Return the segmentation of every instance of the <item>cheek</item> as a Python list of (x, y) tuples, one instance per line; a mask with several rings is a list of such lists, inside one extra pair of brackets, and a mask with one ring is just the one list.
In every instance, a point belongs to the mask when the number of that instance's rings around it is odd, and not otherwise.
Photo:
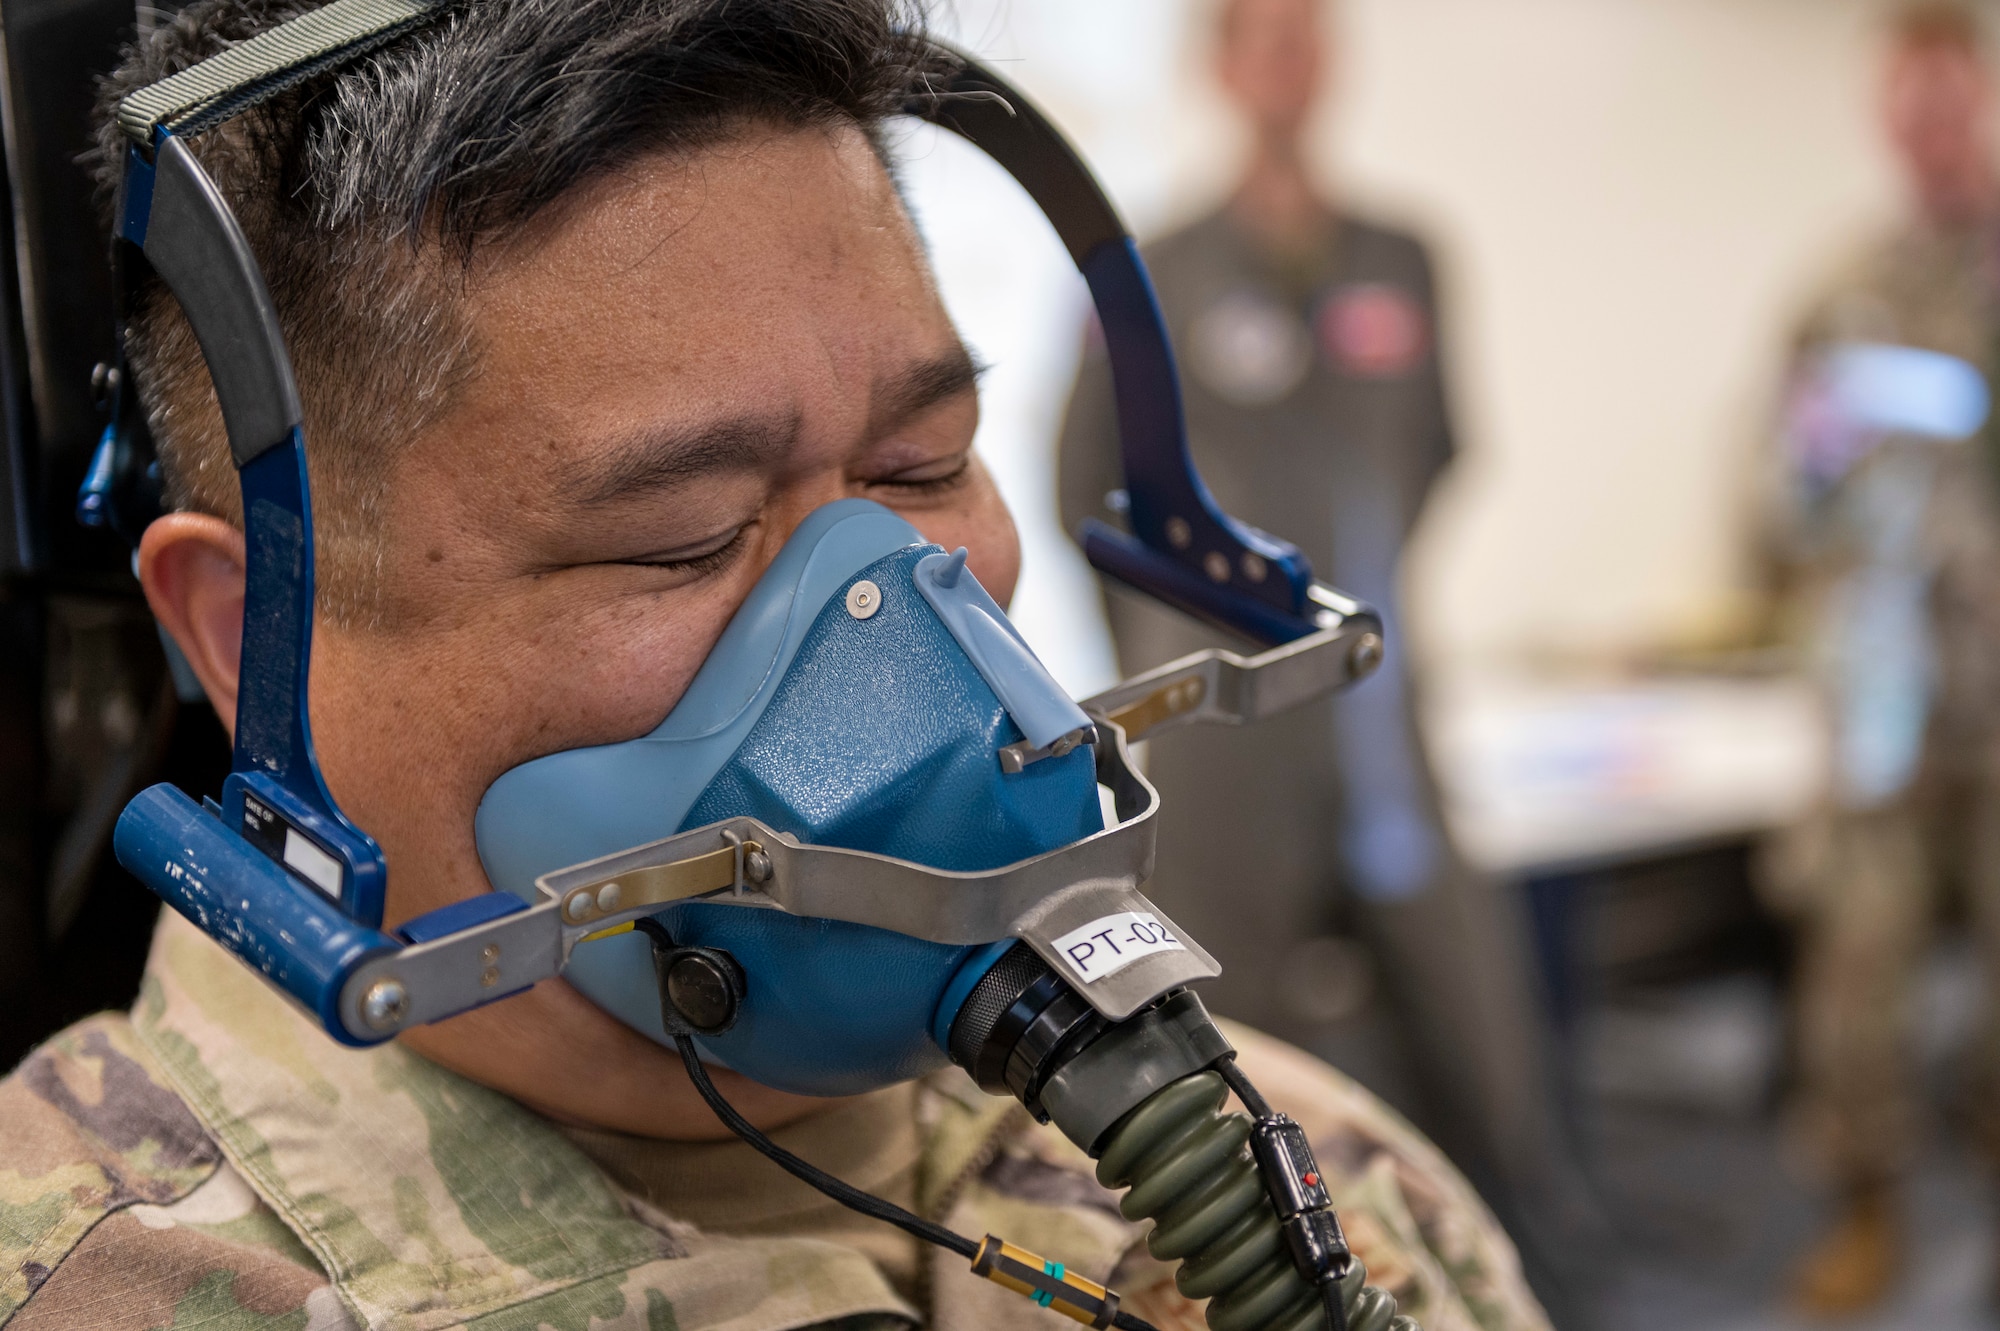
[(1011, 601), (1020, 574), (1021, 554), (1018, 533), (997, 488), (982, 467), (978, 478), (964, 502), (937, 513), (907, 515), (925, 538), (950, 550), (964, 545), (968, 550), (968, 566), (994, 599), (1004, 607)]
[(373, 636), (322, 634), (315, 645), (312, 686), (314, 731), (329, 788), (354, 820), (380, 842), (391, 863), (391, 913), (399, 919), (485, 888), (473, 837), (475, 811), (493, 781), (515, 766), (550, 753), (633, 738), (656, 726), (685, 690), (728, 612), (727, 604), (693, 613), (685, 599), (668, 609), (637, 596), (581, 614), (559, 612), (562, 595), (552, 591), (537, 608), (522, 606), (441, 632)]
[(982, 544), (976, 547), (967, 542), (969, 548), (979, 548), (990, 552), (978, 561), (968, 557), (968, 563), (1002, 608), (1010, 605), (1018, 583), (1022, 559), (1017, 530), (1008, 511), (996, 494), (977, 538)]

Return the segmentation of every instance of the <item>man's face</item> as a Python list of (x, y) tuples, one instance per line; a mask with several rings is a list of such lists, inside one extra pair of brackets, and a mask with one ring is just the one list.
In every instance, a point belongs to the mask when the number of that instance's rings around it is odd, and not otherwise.
[[(969, 547), (973, 572), (1004, 603), (1019, 571), (1017, 538), (991, 479), (970, 451), (977, 415), (973, 368), (939, 301), (918, 240), (880, 163), (856, 128), (751, 131), (691, 159), (647, 159), (590, 188), (473, 275), (470, 312), (481, 342), (478, 371), (445, 417), (408, 445), (389, 487), (381, 584), (388, 629), (321, 629), (313, 644), (311, 718), (329, 788), (358, 824), (380, 839), (390, 865), (389, 924), (489, 889), (474, 846), (474, 812), (492, 781), (539, 755), (644, 735), (672, 710), (728, 622), (801, 519), (827, 502), (858, 495), (892, 507), (938, 544)], [(405, 1037), (446, 1064), (568, 1117), (671, 1135), (677, 1062), (558, 983)], [(591, 1067), (592, 1086), (575, 1086), (563, 1058)]]
[(1217, 75), (1226, 93), (1262, 137), (1292, 139), (1300, 133), (1320, 91), (1325, 57), (1320, 9), (1323, 0), (1228, 0), (1219, 28), (1216, 61)]
[(1010, 592), (1019, 558), (1012, 528), (991, 482), (969, 450), (977, 417), (972, 367), (937, 298), (917, 240), (881, 167), (858, 130), (814, 130), (746, 136), (689, 161), (648, 160), (594, 188), (477, 277), (470, 314), (481, 339), (480, 370), (449, 414), (410, 446), (390, 490), (383, 588), (389, 631), (322, 633), (314, 659), (313, 720), (330, 786), (353, 817), (383, 841), (391, 866), (390, 922), (487, 889), (473, 846), (473, 813), (490, 783), (510, 768), (548, 753), (637, 737), (668, 714), (753, 585), (804, 516), (832, 500), (859, 495), (895, 507), (934, 541), (971, 548), (974, 571), (1002, 598)]
[(1882, 111), (1885, 130), (1903, 165), (1921, 207), (1935, 221), (1945, 224), (1973, 223), (1992, 206), (1989, 117), (1991, 110), (1991, 83), (1978, 54), (1942, 43), (1922, 43), (1902, 48), (1891, 55), (1884, 79)]

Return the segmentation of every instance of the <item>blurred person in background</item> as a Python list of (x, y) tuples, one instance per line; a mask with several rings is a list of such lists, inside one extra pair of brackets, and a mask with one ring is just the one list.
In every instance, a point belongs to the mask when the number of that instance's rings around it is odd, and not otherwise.
[[(1442, 373), (1432, 266), (1420, 240), (1337, 207), (1313, 179), (1304, 138), (1330, 62), (1324, 0), (1223, 0), (1214, 23), (1213, 72), (1251, 134), (1250, 160), (1221, 209), (1150, 246), (1146, 255), (1181, 362), (1191, 448), (1222, 509), (1299, 544), (1319, 576), (1381, 608), (1391, 626), (1387, 665), (1357, 690), (1258, 727), (1177, 732), (1150, 745), (1148, 772), (1170, 811), (1200, 808), (1202, 816), (1162, 821), (1158, 872), (1147, 890), (1217, 952), (1225, 973), (1208, 991), (1215, 1007), (1311, 1046), (1396, 1098), (1413, 1073), (1417, 1117), (1474, 1177), (1517, 1231), (1528, 1217), (1565, 1216), (1538, 1241), (1517, 1233), (1530, 1266), (1570, 1243), (1580, 1205), (1550, 1095), (1544, 1029), (1517, 904), (1455, 854), (1418, 733), (1407, 659), (1395, 630), (1396, 570), (1404, 543), (1455, 448)], [(1092, 515), (1119, 522), (1121, 485), (1109, 368), (1093, 328), (1061, 438), (1060, 493), (1066, 530)], [(1133, 673), (1217, 643), (1211, 631), (1111, 586), (1106, 606), (1124, 672)], [(1378, 989), (1390, 1002), (1402, 1049), (1386, 1060), (1341, 1035)]]
[[(2000, 433), (1980, 420), (2000, 351), (2000, 180), (1991, 139), (1992, 85), (1984, 36), (1974, 10), (1955, 4), (1922, 4), (1901, 11), (1889, 33), (1879, 104), (1882, 127), (1908, 184), (1908, 217), (1840, 269), (1797, 329), (1774, 474), (1770, 552), (1783, 634), (1800, 646), (1824, 698), (1831, 760), (1823, 798), (1811, 816), (1774, 838), (1763, 887), (1799, 928), (1795, 1021), (1797, 1085), (1790, 1126), (1836, 1194), (1831, 1223), (1794, 1273), (1791, 1296), (1804, 1312), (1835, 1317), (1876, 1304), (1897, 1281), (1905, 1248), (1898, 1185), (1923, 1137), (1911, 1014), (1917, 976), (1941, 904), (1955, 896), (1984, 947), (1989, 993), (2000, 998), (2000, 506)], [(1979, 1143), (2000, 1163), (1999, 1022), (1989, 1021), (1970, 1098)], [(1953, 397), (1979, 400), (1956, 424), (1896, 425), (1897, 403), (1881, 397), (1919, 397), (1899, 410), (1951, 415)], [(1954, 364), (1971, 389), (1952, 393)]]

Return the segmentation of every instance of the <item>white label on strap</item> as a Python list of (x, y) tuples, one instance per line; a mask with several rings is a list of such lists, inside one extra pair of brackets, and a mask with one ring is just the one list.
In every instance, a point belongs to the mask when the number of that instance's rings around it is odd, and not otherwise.
[(286, 830), (283, 857), (285, 863), (332, 898), (338, 901), (341, 888), (342, 864), (309, 839), (288, 827)]
[(1055, 940), (1053, 945), (1083, 982), (1090, 983), (1113, 974), (1143, 957), (1166, 951), (1185, 951), (1184, 947), (1153, 914), (1142, 912), (1122, 912), (1097, 919)]

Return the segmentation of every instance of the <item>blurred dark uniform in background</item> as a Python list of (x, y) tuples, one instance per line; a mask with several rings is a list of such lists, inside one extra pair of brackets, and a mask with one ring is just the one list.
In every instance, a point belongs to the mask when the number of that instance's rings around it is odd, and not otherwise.
[[(1216, 1009), (1314, 1048), (1408, 1106), (1463, 1166), (1518, 1193), (1548, 1166), (1554, 1115), (1522, 921), (1502, 888), (1467, 869), (1454, 851), (1424, 754), (1393, 606), (1400, 548), (1453, 449), (1437, 358), (1431, 273), (1422, 247), (1410, 236), (1342, 216), (1312, 254), (1289, 261), (1269, 257), (1221, 213), (1152, 246), (1146, 254), (1181, 358), (1192, 448), (1200, 471), (1226, 512), (1299, 544), (1320, 577), (1388, 612), (1387, 663), (1368, 683), (1256, 727), (1183, 729), (1148, 745), (1146, 771), (1165, 801), (1151, 895), (1222, 960), (1225, 973), (1204, 992)], [(1092, 338), (1061, 437), (1061, 498), (1066, 529), (1090, 515), (1118, 519), (1106, 500), (1121, 482), (1108, 366)], [(1126, 675), (1220, 643), (1215, 631), (1110, 585), (1106, 608)], [(1397, 1012), (1403, 1040), (1390, 1053), (1338, 1041), (1378, 988)]]
[(1990, 417), (1980, 433), (1958, 440), (1855, 426), (1830, 370), (1845, 347), (1909, 347), (1956, 356), (1993, 384), (2000, 339), (2000, 202), (1984, 127), (1991, 105), (1978, 30), (1968, 10), (1927, 4), (1904, 13), (1894, 36), (1884, 102), (1888, 131), (1915, 190), (1918, 215), (1846, 267), (1815, 302), (1795, 335), (1791, 377), (1765, 529), (1781, 636), (1799, 649), (1823, 701), (1829, 762), (1823, 797), (1809, 816), (1771, 841), (1762, 876), (1767, 899), (1798, 926), (1794, 1029), (1797, 1079), (1790, 1124), (1838, 1197), (1833, 1223), (1796, 1273), (1793, 1298), (1809, 1314), (1843, 1316), (1878, 1302), (1899, 1275), (1905, 1240), (1897, 1186), (1925, 1137), (1914, 1019), (1919, 970), (1943, 905), (1961, 904), (1984, 954), (1989, 1013), (1968, 1104), (1987, 1154), (2000, 1161), (2000, 858), (2000, 438)]
[[(1328, 208), (1310, 193), (1298, 155), (1298, 132), (1315, 86), (1320, 37), (1313, 0), (1240, 0), (1224, 10), (1217, 69), (1259, 137), (1255, 156), (1238, 195), (1222, 210), (1149, 247), (1146, 255), (1180, 360), (1191, 445), (1199, 470), (1226, 512), (1299, 545), (1319, 577), (1383, 610), (1389, 623), (1387, 664), (1361, 687), (1255, 727), (1183, 729), (1148, 745), (1147, 773), (1164, 798), (1157, 869), (1146, 890), (1215, 952), (1225, 971), (1204, 993), (1216, 1009), (1312, 1048), (1409, 1110), (1495, 1202), (1533, 1267), (1554, 1243), (1519, 1233), (1525, 1214), (1574, 1213), (1577, 1202), (1548, 1081), (1545, 1035), (1519, 903), (1456, 856), (1420, 739), (1407, 660), (1395, 616), (1397, 566), (1403, 546), (1454, 446), (1441, 371), (1433, 275), (1424, 247), (1413, 237)], [(1067, 531), (1088, 515), (1121, 521), (1115, 407), (1101, 340), (1092, 330), (1061, 438), (1060, 499)], [(1126, 675), (1222, 642), (1217, 632), (1108, 585), (1107, 612)]]

